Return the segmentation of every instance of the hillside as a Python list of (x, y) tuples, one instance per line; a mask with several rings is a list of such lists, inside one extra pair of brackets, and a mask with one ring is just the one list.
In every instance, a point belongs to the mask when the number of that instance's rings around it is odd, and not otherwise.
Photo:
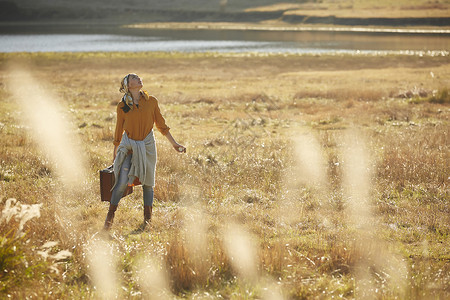
[(8, 0), (0, 2), (0, 17), (3, 22), (42, 22), (107, 23), (122, 24), (148, 22), (250, 22), (305, 24), (364, 25), (409, 26), (450, 26), (450, 2), (445, 0), (428, 1), (424, 0), (413, 1), (401, 0), (394, 2), (383, 0), (378, 1), (344, 0), (340, 1), (326, 0), (319, 1), (269, 0), (227, 0), (169, 0), (165, 1), (147, 0), (135, 0), (128, 2), (113, 0), (97, 0), (93, 1), (83, 0), (76, 1), (62, 0), (49, 1), (43, 0)]

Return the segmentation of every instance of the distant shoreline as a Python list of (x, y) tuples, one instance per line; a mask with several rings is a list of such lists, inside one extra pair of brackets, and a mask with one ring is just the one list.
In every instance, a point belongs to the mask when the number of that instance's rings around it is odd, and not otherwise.
[(425, 27), (409, 26), (350, 26), (319, 24), (288, 24), (280, 22), (270, 23), (249, 23), (227, 22), (158, 22), (146, 23), (142, 22), (133, 24), (107, 20), (93, 22), (91, 21), (78, 21), (67, 20), (63, 21), (34, 21), (0, 22), (0, 33), (4, 34), (27, 33), (37, 32), (44, 33), (57, 33), (79, 31), (112, 31), (147, 30), (212, 30), (251, 31), (294, 32), (329, 32), (375, 34), (423, 35), (427, 35), (450, 36), (450, 27), (443, 27), (429, 26)]
[(309, 25), (273, 24), (275, 25), (243, 23), (192, 22), (161, 22), (159, 23), (142, 23), (127, 25), (123, 26), (126, 28), (153, 29), (175, 29), (198, 30), (241, 30), (264, 31), (278, 31), (282, 32), (291, 31), (296, 31), (300, 32), (304, 31), (319, 32), (338, 32), (361, 33), (382, 33), (387, 34), (391, 33), (398, 34), (439, 34), (450, 35), (450, 28), (416, 28), (406, 27), (402, 28), (384, 27), (345, 26), (325, 25), (326, 24), (316, 25)]

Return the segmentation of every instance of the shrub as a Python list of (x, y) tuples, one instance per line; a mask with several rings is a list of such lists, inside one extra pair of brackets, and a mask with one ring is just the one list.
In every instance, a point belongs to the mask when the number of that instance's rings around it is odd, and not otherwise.
[(443, 89), (433, 92), (433, 95), (427, 100), (432, 103), (446, 104), (450, 104), (450, 96), (449, 92), (447, 88), (443, 88)]

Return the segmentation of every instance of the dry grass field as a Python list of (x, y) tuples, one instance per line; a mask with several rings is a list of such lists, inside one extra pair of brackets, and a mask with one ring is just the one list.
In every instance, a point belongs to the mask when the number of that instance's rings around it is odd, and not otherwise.
[[(125, 53), (36, 53), (32, 54), (0, 54), (0, 287), (0, 297), (18, 299), (257, 299), (444, 299), (450, 297), (450, 221), (449, 196), (450, 64), (448, 56), (378, 55), (296, 55)], [(160, 133), (156, 133), (159, 156), (152, 227), (142, 233), (134, 233), (142, 218), (142, 192), (140, 188), (121, 201), (110, 237), (100, 233), (108, 206), (100, 201), (98, 171), (112, 162), (112, 132), (115, 125), (115, 106), (121, 96), (118, 91), (120, 79), (129, 72), (136, 72), (143, 78), (144, 88), (159, 99), (161, 109), (174, 137), (188, 149), (186, 154), (177, 154)]]

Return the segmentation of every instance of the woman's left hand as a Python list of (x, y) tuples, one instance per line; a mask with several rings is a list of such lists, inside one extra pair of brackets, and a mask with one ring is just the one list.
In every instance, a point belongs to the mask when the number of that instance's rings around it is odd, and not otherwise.
[(177, 145), (173, 145), (174, 149), (178, 152), (182, 153), (186, 153), (186, 147), (183, 146), (178, 144)]
[(180, 153), (186, 153), (186, 147), (183, 146), (177, 143), (169, 131), (165, 135), (165, 136), (169, 141), (172, 145), (175, 150)]

